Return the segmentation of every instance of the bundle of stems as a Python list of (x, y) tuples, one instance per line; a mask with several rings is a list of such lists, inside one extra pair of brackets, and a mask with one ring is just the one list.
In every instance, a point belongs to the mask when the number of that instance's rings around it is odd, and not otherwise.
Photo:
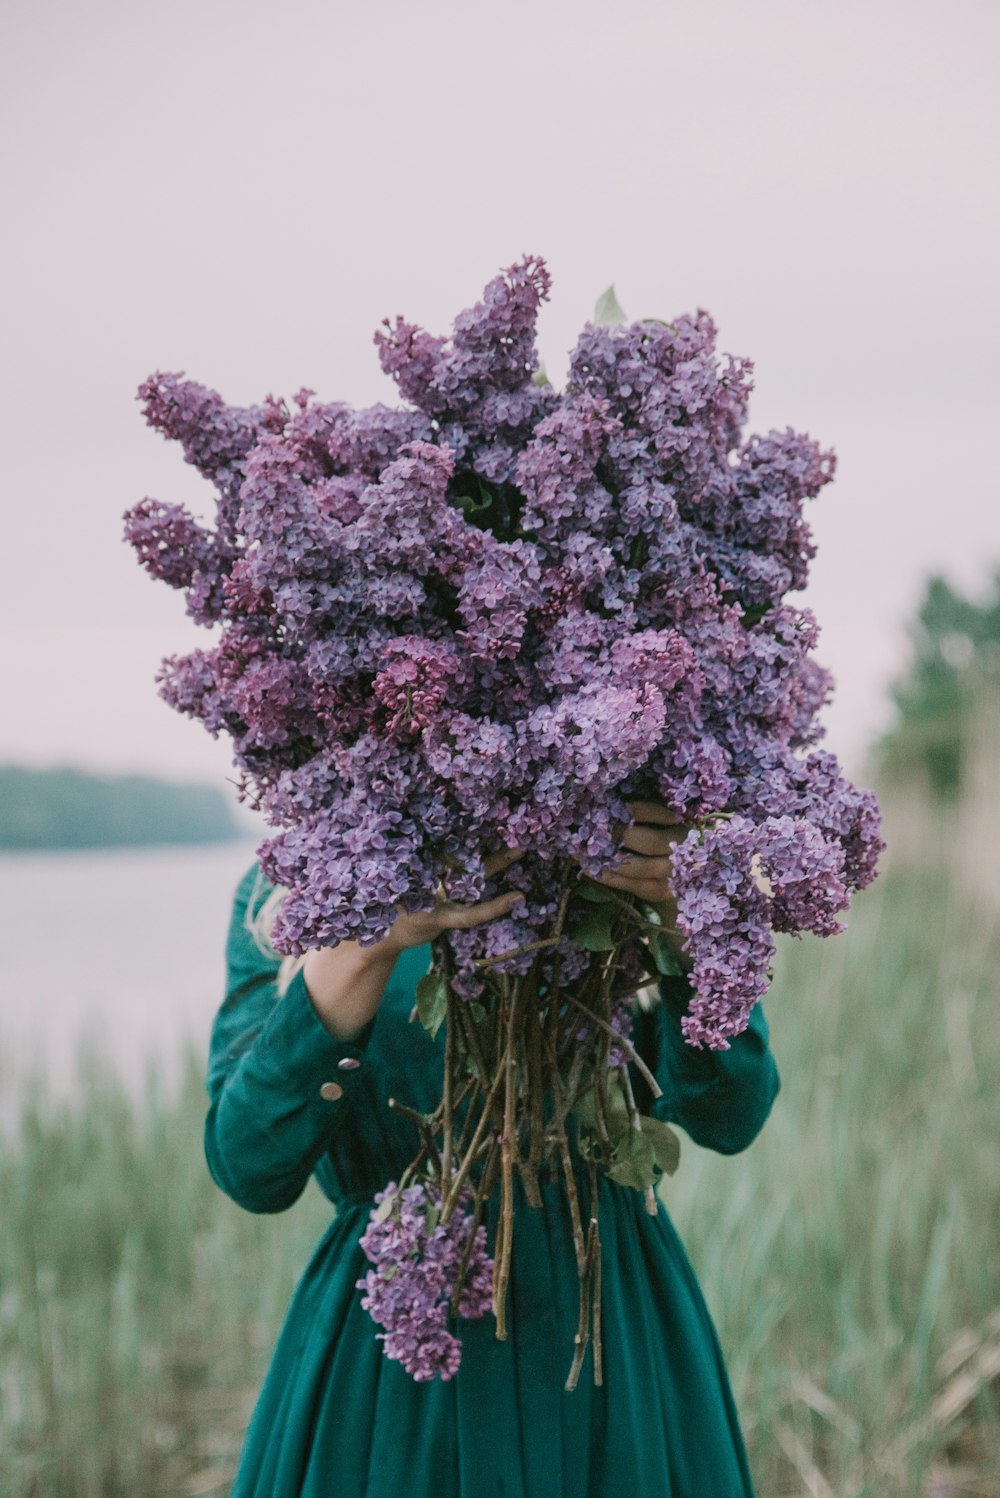
[[(612, 1066), (609, 1055), (612, 1045), (635, 1065), (655, 1099), (662, 1091), (630, 1040), (611, 1025), (612, 1005), (637, 985), (627, 984), (615, 961), (624, 945), (662, 930), (662, 925), (642, 913), (641, 900), (592, 882), (572, 859), (557, 867), (559, 901), (550, 933), (533, 943), (478, 961), (488, 975), (486, 1004), (470, 1003), (453, 991), (455, 960), (446, 933), (435, 939), (433, 970), (420, 981), (414, 1013), (433, 1031), (446, 1025), (442, 1098), (433, 1113), (422, 1114), (392, 1099), (389, 1104), (417, 1125), (421, 1149), (403, 1173), (399, 1191), (420, 1172), (439, 1188), (439, 1221), (446, 1222), (470, 1191), (474, 1193), (467, 1249), (450, 1302), (455, 1315), (477, 1229), (499, 1180), (500, 1200), (493, 1260), (492, 1307), (498, 1339), (507, 1338), (507, 1297), (515, 1221), (514, 1178), (520, 1176), (529, 1206), (542, 1208), (541, 1175), (551, 1168), (562, 1179), (568, 1200), (580, 1293), (579, 1320), (566, 1390), (577, 1386), (588, 1344), (593, 1344), (594, 1383), (602, 1383), (601, 1316), (601, 1243), (598, 1216), (598, 1170), (612, 1171), (622, 1156), (622, 1129), (641, 1141), (644, 1128), (656, 1127), (658, 1145), (676, 1140), (667, 1126), (639, 1116), (628, 1065)], [(560, 985), (560, 945), (574, 888), (586, 889), (607, 910), (606, 935), (587, 972), (569, 988)], [(494, 972), (498, 965), (528, 954), (533, 958), (525, 973)], [(657, 1170), (640, 1185), (650, 1214), (658, 1211), (653, 1183)], [(539, 987), (540, 958), (553, 948), (549, 987)], [(676, 1168), (676, 1150), (658, 1151), (658, 1168)], [(587, 1211), (583, 1210), (577, 1173), (583, 1168), (588, 1176)], [(574, 1163), (569, 1115), (579, 1108), (576, 1124), (578, 1163)]]

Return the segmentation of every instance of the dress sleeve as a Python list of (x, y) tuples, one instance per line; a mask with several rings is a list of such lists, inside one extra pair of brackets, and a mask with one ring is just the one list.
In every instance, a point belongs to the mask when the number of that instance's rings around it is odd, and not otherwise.
[(731, 1038), (728, 1050), (713, 1051), (692, 1046), (685, 1040), (680, 1024), (693, 992), (685, 974), (658, 978), (661, 1002), (636, 1016), (635, 1046), (662, 1088), (662, 1097), (652, 1100), (649, 1088), (638, 1079), (645, 1106), (640, 1109), (666, 1122), (679, 1124), (698, 1145), (726, 1154), (734, 1154), (748, 1147), (761, 1131), (781, 1086), (778, 1071), (769, 1043), (769, 1029), (760, 1001), (753, 1007), (746, 1030)]
[(210, 1102), (204, 1129), (205, 1158), (214, 1181), (239, 1205), (254, 1213), (285, 1211), (301, 1196), (313, 1169), (347, 1119), (364, 1070), (364, 1060), (376, 1015), (351, 1042), (342, 1042), (327, 1032), (312, 1003), (300, 968), (282, 997), (277, 996), (276, 979), (280, 963), (260, 950), (244, 923), (260, 872), (255, 863), (237, 885), (225, 950), (226, 974), (225, 996), (212, 1027), (206, 1082)]

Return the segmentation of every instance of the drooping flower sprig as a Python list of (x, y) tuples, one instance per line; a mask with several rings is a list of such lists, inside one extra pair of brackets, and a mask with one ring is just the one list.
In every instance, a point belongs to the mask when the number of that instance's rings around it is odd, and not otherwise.
[[(484, 1316), (491, 1307), (493, 1266), (486, 1249), (486, 1229), (480, 1224), (473, 1226), (464, 1209), (443, 1223), (440, 1218), (441, 1201), (432, 1186), (419, 1182), (399, 1190), (395, 1181), (376, 1194), (372, 1219), (359, 1242), (374, 1266), (356, 1286), (365, 1291), (362, 1303), (383, 1330), (378, 1334), (387, 1355), (400, 1362), (417, 1382), (438, 1376), (449, 1379), (459, 1367), (461, 1342), (448, 1328), (448, 1315), (453, 1298), (455, 1314), (467, 1320)], [(464, 1269), (461, 1287), (456, 1290), (460, 1269)]]
[[(537, 314), (551, 287), (546, 263), (528, 255), (494, 278), (445, 338), (386, 318), (374, 341), (405, 406), (319, 404), (312, 389), (238, 408), (183, 375), (157, 372), (138, 389), (145, 415), (214, 485), (215, 515), (200, 521), (182, 506), (146, 498), (125, 514), (125, 535), (149, 573), (183, 592), (190, 617), (220, 633), (211, 646), (164, 659), (157, 680), (164, 701), (232, 741), (239, 793), (275, 831), (257, 850), (264, 874), (287, 891), (271, 937), (280, 952), (385, 937), (400, 910), (430, 909), (442, 884), (453, 899), (473, 902), (499, 892), (483, 861), (487, 850), (518, 846), (524, 854), (505, 874), (526, 896), (506, 918), (439, 937), (417, 1004), (428, 1029), (447, 1029), (442, 1107), (417, 1119), (423, 1174), (401, 1189), (432, 1191), (445, 1230), (467, 1185), (473, 1192), (472, 1235), (497, 1180), (503, 1202), (493, 1260), (493, 1309), (502, 1335), (516, 1173), (536, 1205), (545, 1161), (555, 1160), (571, 1202), (581, 1290), (581, 1328), (573, 1368), (592, 1328), (600, 1242), (576, 1184), (580, 1160), (648, 1194), (675, 1147), (635, 1106), (628, 1009), (643, 982), (676, 969), (676, 940), (684, 942), (692, 994), (682, 1029), (691, 1045), (726, 1048), (770, 982), (774, 932), (834, 934), (852, 893), (873, 880), (882, 843), (876, 797), (846, 780), (833, 753), (818, 747), (833, 678), (814, 658), (818, 621), (785, 596), (804, 587), (815, 548), (802, 508), (834, 477), (835, 455), (789, 429), (743, 437), (753, 364), (715, 352), (716, 327), (707, 312), (630, 323), (607, 296), (579, 336), (561, 393), (546, 378), (535, 349)], [(653, 909), (594, 882), (619, 856), (617, 837), (633, 797), (658, 801), (690, 829), (672, 857), (678, 927), (670, 944)], [(451, 1368), (455, 1350), (439, 1335), (399, 1354), (421, 1370)], [(405, 1195), (391, 1209), (398, 1234)]]

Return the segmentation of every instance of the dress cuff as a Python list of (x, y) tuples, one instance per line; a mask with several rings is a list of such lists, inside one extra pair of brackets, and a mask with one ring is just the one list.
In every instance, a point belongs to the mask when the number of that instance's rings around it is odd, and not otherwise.
[(301, 967), (292, 978), (284, 995), (276, 1000), (262, 1035), (268, 1069), (277, 1077), (307, 1098), (312, 1097), (328, 1102), (349, 1096), (351, 1090), (359, 1085), (368, 1044), (376, 1024), (377, 1013), (351, 1041), (337, 1039), (324, 1026), (311, 1000)]

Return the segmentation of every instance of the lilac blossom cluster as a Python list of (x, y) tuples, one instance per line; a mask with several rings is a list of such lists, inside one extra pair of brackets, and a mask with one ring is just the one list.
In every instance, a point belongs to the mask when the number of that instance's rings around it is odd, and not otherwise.
[(688, 1040), (700, 1041), (705, 1034), (727, 1037), (743, 1028), (747, 1002), (759, 999), (766, 989), (769, 962), (774, 951), (772, 931), (829, 935), (845, 929), (835, 916), (848, 902), (844, 847), (803, 816), (766, 817), (759, 825), (738, 814), (711, 827), (699, 838), (690, 836), (673, 852), (672, 869), (678, 889), (678, 924), (695, 959), (690, 980), (700, 996), (696, 1011), (681, 1018), (681, 1028)]
[[(289, 890), (273, 927), (274, 946), (289, 954), (351, 938), (365, 945), (385, 937), (399, 910), (429, 909), (444, 871), (450, 897), (474, 902), (499, 890), (482, 865), (486, 851), (516, 844), (525, 854), (503, 877), (528, 896), (508, 917), (449, 935), (462, 997), (480, 999), (489, 983), (478, 963), (547, 936), (556, 910), (554, 868), (569, 856), (595, 877), (619, 859), (615, 830), (629, 819), (626, 797), (656, 798), (693, 829), (675, 851), (673, 883), (696, 988), (684, 1029), (691, 1044), (725, 1048), (766, 986), (771, 931), (839, 931), (833, 914), (874, 878), (882, 843), (876, 798), (845, 780), (834, 754), (817, 748), (833, 678), (814, 658), (818, 621), (785, 596), (804, 587), (815, 548), (802, 509), (834, 475), (835, 455), (790, 429), (743, 437), (753, 365), (715, 352), (716, 328), (708, 313), (583, 328), (561, 393), (541, 375), (535, 345), (537, 314), (551, 287), (544, 261), (527, 256), (488, 283), (481, 301), (455, 318), (451, 337), (433, 336), (398, 317), (375, 333), (380, 360), (407, 406), (315, 403), (313, 390), (239, 409), (181, 375), (159, 373), (139, 387), (147, 421), (176, 441), (217, 490), (215, 525), (148, 498), (125, 514), (125, 534), (147, 571), (183, 591), (192, 618), (222, 628), (217, 644), (164, 660), (157, 679), (164, 700), (232, 741), (241, 790), (277, 832), (257, 849), (265, 874)], [(593, 959), (567, 928), (558, 946), (562, 982), (581, 977)], [(494, 972), (523, 972), (523, 955), (495, 964)], [(765, 895), (751, 872), (764, 866), (773, 894)], [(544, 985), (557, 951), (550, 947), (539, 963)]]
[(466, 1271), (456, 1307), (461, 1319), (481, 1318), (491, 1307), (493, 1264), (487, 1252), (485, 1225), (478, 1224), (470, 1247), (471, 1216), (459, 1207), (444, 1224), (438, 1220), (441, 1200), (432, 1184), (419, 1182), (400, 1191), (393, 1180), (374, 1196), (375, 1206), (359, 1243), (374, 1266), (356, 1284), (363, 1292), (362, 1305), (383, 1330), (376, 1334), (387, 1357), (399, 1362), (415, 1380), (450, 1379), (458, 1369), (461, 1356), (461, 1341), (448, 1328), (448, 1313), (462, 1260), (468, 1254)]

